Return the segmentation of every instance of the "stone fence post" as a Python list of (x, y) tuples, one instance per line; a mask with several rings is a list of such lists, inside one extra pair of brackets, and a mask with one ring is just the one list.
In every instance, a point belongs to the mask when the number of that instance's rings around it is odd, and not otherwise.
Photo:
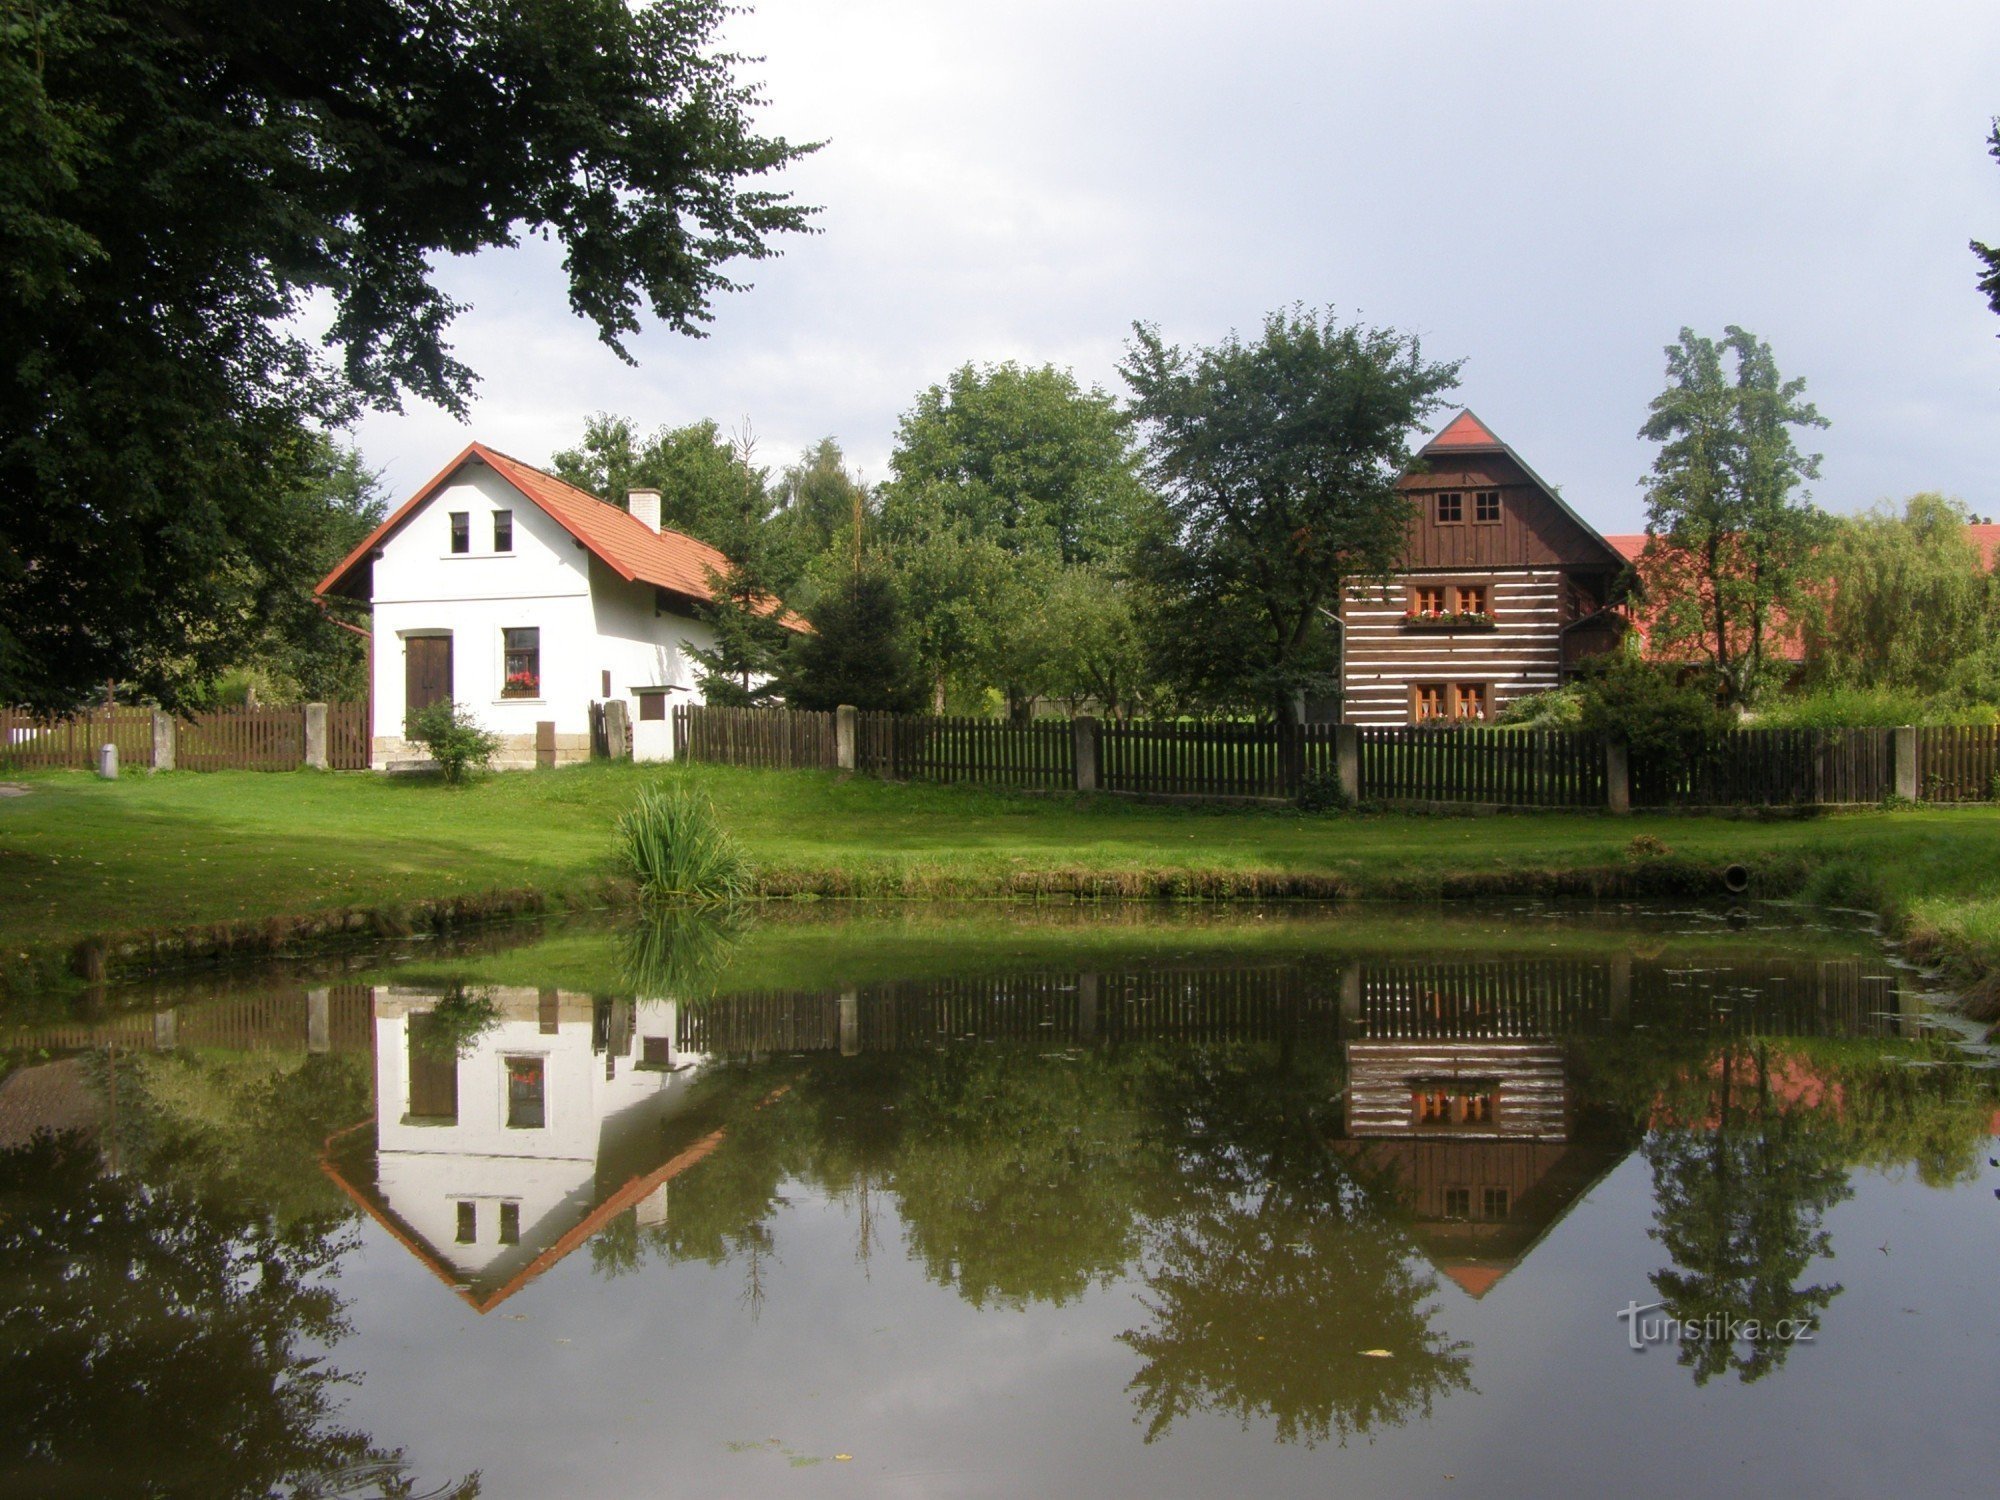
[(603, 703), (606, 755), (612, 759), (624, 759), (630, 757), (631, 747), (628, 713), (625, 699), (613, 698)]
[(835, 712), (836, 768), (850, 773), (857, 768), (858, 710), (854, 705), (838, 705)]
[(177, 739), (176, 721), (171, 715), (157, 711), (152, 714), (152, 769), (156, 771), (171, 771), (176, 769)]
[(1336, 726), (1335, 735), (1337, 772), (1342, 800), (1350, 807), (1359, 803), (1361, 795), (1360, 776), (1360, 741), (1359, 726), (1342, 723)]
[(1894, 728), (1891, 733), (1892, 792), (1898, 797), (1912, 802), (1919, 801), (1921, 791), (1918, 762), (1919, 746), (1918, 730), (1913, 725)]
[(1625, 742), (1608, 737), (1604, 744), (1606, 793), (1606, 808), (1614, 815), (1628, 815), (1631, 809), (1629, 779), (1629, 750)]
[(1099, 788), (1098, 743), (1098, 721), (1094, 716), (1080, 715), (1073, 722), (1073, 741), (1076, 790), (1080, 792), (1096, 792)]
[(305, 764), (309, 769), (329, 770), (328, 738), (328, 705), (324, 703), (307, 703), (304, 709), (304, 742)]

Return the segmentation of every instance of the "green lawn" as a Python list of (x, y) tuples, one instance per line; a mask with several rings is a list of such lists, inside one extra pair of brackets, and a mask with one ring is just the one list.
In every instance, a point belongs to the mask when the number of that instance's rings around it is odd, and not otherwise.
[[(1551, 888), (1552, 880), (1602, 877), (1610, 889), (1649, 869), (1661, 886), (1705, 884), (1723, 864), (1740, 860), (1757, 872), (1757, 892), (1877, 906), (1966, 958), (2000, 962), (2000, 811), (1985, 807), (1870, 812), (1788, 821), (1547, 814), (1478, 817), (1302, 816), (1287, 812), (1189, 808), (839, 779), (830, 774), (699, 768), (697, 774), (751, 854), (767, 892), (894, 896), (976, 896), (1070, 889), (1218, 895), (1281, 891), (1413, 896)], [(457, 792), (423, 779), (305, 773), (132, 774), (108, 784), (81, 773), (26, 774), (27, 796), (0, 798), (0, 967), (34, 965), (84, 938), (527, 890), (589, 898), (611, 877), (610, 823), (658, 768), (600, 764), (549, 772), (492, 776)], [(1628, 846), (1642, 832), (1667, 845), (1667, 857), (1636, 858)]]

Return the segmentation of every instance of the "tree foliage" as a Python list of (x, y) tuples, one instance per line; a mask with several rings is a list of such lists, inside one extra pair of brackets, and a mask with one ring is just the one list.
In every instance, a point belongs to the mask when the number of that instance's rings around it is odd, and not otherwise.
[[(0, 698), (57, 710), (113, 677), (174, 703), (241, 652), (248, 627), (231, 605), (245, 575), (284, 576), (302, 433), (410, 393), (462, 412), (474, 379), (446, 340), (457, 306), (433, 283), (432, 262), (546, 233), (564, 245), (570, 304), (619, 353), (646, 309), (674, 329), (698, 334), (734, 260), (764, 257), (774, 237), (806, 227), (807, 211), (758, 183), (802, 150), (750, 128), (757, 97), (713, 43), (726, 8), (712, 0), (629, 7), (620, 0), (557, 0), (529, 7), (442, 7), (414, 0), (284, 0), (249, 8), (203, 0), (147, 7), (124, 0), (81, 0), (0, 12), (0, 265), (0, 350)], [(314, 297), (331, 311), (326, 355), (297, 327)]]
[(984, 367), (967, 364), (921, 394), (901, 420), (883, 504), (892, 517), (912, 500), (925, 507), (939, 492), (950, 495), (949, 511), (979, 539), (994, 541), (1009, 553), (1047, 552), (1066, 564), (1107, 560), (1115, 556), (1147, 501), (1122, 417), (1108, 393), (1080, 388), (1071, 373), (1049, 365), (1030, 370), (1011, 362)]
[(900, 600), (893, 581), (879, 569), (865, 568), (822, 594), (807, 616), (813, 630), (794, 639), (784, 671), (784, 696), (791, 707), (824, 712), (846, 704), (864, 710), (909, 713), (923, 709), (926, 687), (907, 636)]
[(1259, 701), (1289, 722), (1296, 694), (1327, 687), (1337, 664), (1322, 611), (1336, 606), (1348, 581), (1391, 571), (1404, 557), (1412, 509), (1395, 485), (1409, 461), (1411, 433), (1457, 382), (1458, 363), (1428, 363), (1415, 337), (1295, 307), (1269, 315), (1254, 343), (1237, 336), (1192, 352), (1165, 345), (1156, 328), (1137, 324), (1122, 371), (1135, 392), (1132, 410), (1146, 432), (1148, 472), (1166, 507), (1166, 530), (1138, 561), (1163, 606), (1161, 637), (1201, 654), (1176, 666), (1195, 689)]
[[(1978, 289), (1996, 314), (2000, 314), (2000, 248), (1983, 243), (1975, 239), (1969, 246), (1983, 268), (1977, 284)], [(2000, 118), (1996, 118), (1992, 123), (1988, 138), (1988, 153), (1996, 162), (2000, 162)]]
[(2000, 645), (2000, 588), (1983, 566), (1980, 551), (1966, 530), (1969, 515), (1960, 503), (1929, 493), (1910, 497), (1900, 513), (1885, 508), (1833, 521), (1821, 557), (1817, 607), (1801, 611), (1809, 681), (1817, 686), (1906, 689), (1937, 696), (1957, 690), (1990, 692), (2000, 687), (1995, 648)]
[(1668, 385), (1653, 401), (1639, 435), (1660, 444), (1647, 497), (1647, 541), (1639, 566), (1652, 619), (1651, 644), (1665, 656), (1704, 663), (1719, 701), (1749, 704), (1767, 683), (1771, 647), (1807, 600), (1813, 554), (1825, 535), (1825, 517), (1811, 505), (1805, 482), (1817, 477), (1819, 457), (1798, 452), (1791, 429), (1828, 425), (1804, 396), (1804, 381), (1782, 379), (1768, 345), (1733, 324), (1719, 342), (1682, 328), (1679, 341), (1667, 347)]

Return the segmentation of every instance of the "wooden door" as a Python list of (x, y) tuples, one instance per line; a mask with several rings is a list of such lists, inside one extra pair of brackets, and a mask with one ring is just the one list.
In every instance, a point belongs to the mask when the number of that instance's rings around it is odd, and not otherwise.
[(440, 700), (450, 700), (453, 696), (452, 636), (446, 634), (434, 636), (411, 636), (406, 639), (406, 714), (414, 713)]

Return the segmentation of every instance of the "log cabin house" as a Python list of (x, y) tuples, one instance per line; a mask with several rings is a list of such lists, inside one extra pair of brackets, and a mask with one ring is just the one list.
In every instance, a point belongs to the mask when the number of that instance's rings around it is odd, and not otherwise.
[(1616, 647), (1630, 623), (1613, 606), (1613, 586), (1628, 560), (1469, 410), (1463, 410), (1425, 446), (1398, 486), (1414, 502), (1405, 572), (1349, 586), (1342, 601), (1342, 721), (1363, 726), (1389, 726), (1438, 721), (1490, 721), (1513, 697), (1560, 687), (1586, 659)]

